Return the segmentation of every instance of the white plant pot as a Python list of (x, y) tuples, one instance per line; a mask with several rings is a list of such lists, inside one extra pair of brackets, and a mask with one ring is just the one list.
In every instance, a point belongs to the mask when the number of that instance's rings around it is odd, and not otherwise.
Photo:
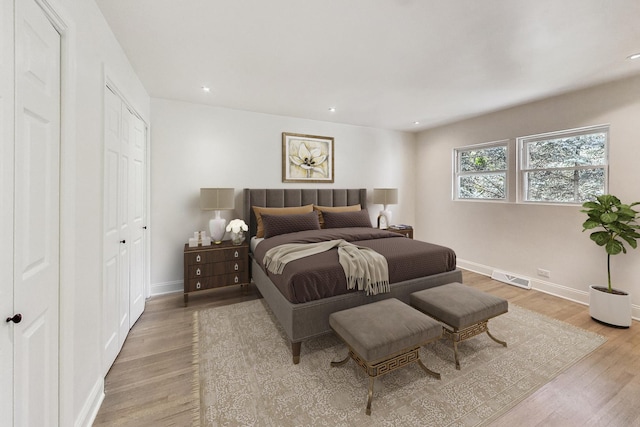
[(595, 288), (602, 288), (604, 286), (590, 285), (590, 299), (589, 301), (590, 315), (593, 319), (611, 326), (626, 328), (631, 326), (632, 320), (632, 312), (631, 297), (628, 293), (621, 291), (624, 294), (619, 294), (600, 291)]

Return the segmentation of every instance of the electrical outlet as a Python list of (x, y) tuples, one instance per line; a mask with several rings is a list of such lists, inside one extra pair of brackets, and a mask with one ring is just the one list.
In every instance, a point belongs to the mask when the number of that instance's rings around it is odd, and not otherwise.
[(548, 278), (550, 278), (550, 272), (551, 271), (540, 268), (538, 268), (537, 271), (537, 275), (541, 277)]

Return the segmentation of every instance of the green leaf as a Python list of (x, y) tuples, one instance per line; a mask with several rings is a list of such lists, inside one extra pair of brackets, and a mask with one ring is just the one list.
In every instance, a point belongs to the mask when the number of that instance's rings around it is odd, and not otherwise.
[(610, 239), (606, 244), (605, 248), (607, 253), (611, 255), (615, 255), (618, 254), (624, 250), (624, 248), (621, 243), (614, 239)]
[(610, 207), (612, 205), (620, 204), (620, 200), (616, 197), (612, 195), (608, 194), (606, 194), (597, 197), (598, 202), (604, 206), (606, 208)]
[[(601, 208), (601, 205), (599, 203), (591, 201), (589, 201), (582, 204), (582, 207), (592, 209), (597, 209)], [(581, 211), (584, 212), (586, 211)]]
[(587, 229), (592, 229), (597, 227), (601, 224), (597, 221), (592, 220), (588, 220), (584, 222), (583, 225), (584, 230), (583, 231)]
[(611, 238), (610, 234), (608, 232), (604, 231), (598, 231), (600, 232), (595, 232), (590, 235), (590, 239), (594, 241), (597, 245), (602, 246), (603, 246), (608, 243)]
[(637, 247), (637, 243), (636, 239), (628, 235), (620, 235), (620, 237), (626, 241), (632, 248), (636, 249)]
[(618, 219), (618, 215), (615, 213), (611, 212), (609, 213), (605, 213), (600, 216), (601, 221), (606, 224), (612, 223), (616, 221)]

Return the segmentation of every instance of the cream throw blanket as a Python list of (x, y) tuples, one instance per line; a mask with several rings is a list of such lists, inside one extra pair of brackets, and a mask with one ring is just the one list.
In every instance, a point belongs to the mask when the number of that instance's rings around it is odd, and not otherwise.
[(297, 243), (285, 244), (272, 248), (266, 252), (263, 263), (268, 270), (275, 274), (281, 274), (288, 262), (319, 253), (338, 247), (339, 261), (344, 270), (348, 289), (364, 290), (368, 296), (390, 291), (387, 262), (384, 257), (370, 248), (355, 245), (341, 239), (317, 243)]

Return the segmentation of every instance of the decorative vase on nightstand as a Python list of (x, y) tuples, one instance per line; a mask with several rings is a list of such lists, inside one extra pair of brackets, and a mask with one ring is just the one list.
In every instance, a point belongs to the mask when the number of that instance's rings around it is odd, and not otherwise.
[(245, 232), (243, 231), (240, 231), (236, 232), (231, 232), (230, 234), (231, 240), (234, 245), (239, 245), (243, 243), (245, 239)]
[(234, 245), (239, 245), (243, 243), (245, 239), (245, 232), (248, 231), (248, 227), (244, 221), (240, 219), (233, 219), (225, 229), (230, 233), (231, 240)]

